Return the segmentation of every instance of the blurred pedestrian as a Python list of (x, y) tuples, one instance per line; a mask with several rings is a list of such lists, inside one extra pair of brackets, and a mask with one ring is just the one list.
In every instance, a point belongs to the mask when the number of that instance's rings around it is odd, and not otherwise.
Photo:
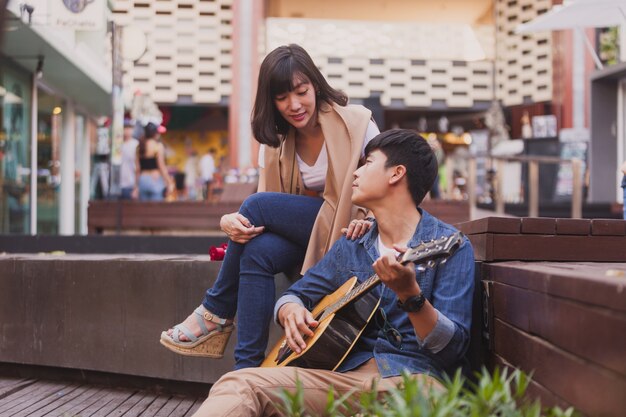
[(216, 168), (215, 167), (215, 157), (216, 151), (214, 148), (210, 148), (206, 154), (201, 157), (200, 164), (200, 169), (201, 177), (203, 184), (203, 200), (211, 200), (212, 196), (212, 183)]
[(188, 155), (184, 168), (185, 178), (186, 199), (191, 200), (196, 200), (197, 198), (198, 167), (199, 163), (196, 150), (191, 150)]
[(120, 182), (121, 192), (120, 199), (125, 200), (131, 200), (136, 181), (136, 153), (139, 142), (133, 135), (135, 124), (132, 119), (124, 118), (123, 143), (121, 149), (122, 159), (120, 169)]
[(143, 139), (139, 143), (136, 154), (136, 166), (137, 184), (133, 192), (133, 197), (145, 201), (163, 201), (165, 189), (169, 194), (174, 191), (175, 184), (168, 172), (165, 163), (163, 144), (158, 140), (160, 135), (159, 128), (156, 124), (149, 122), (144, 129), (145, 134)]
[(438, 139), (436, 134), (432, 133), (427, 136), (427, 141), (432, 150), (435, 155), (438, 166), (438, 173), (430, 191), (430, 197), (433, 199), (437, 199), (441, 198), (440, 185), (440, 181), (439, 170), (444, 162), (445, 154), (442, 146)]

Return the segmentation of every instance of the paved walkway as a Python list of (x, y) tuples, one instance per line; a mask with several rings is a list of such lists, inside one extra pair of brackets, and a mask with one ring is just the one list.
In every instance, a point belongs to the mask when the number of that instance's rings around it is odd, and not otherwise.
[(157, 416), (168, 417), (182, 417), (191, 416), (204, 400), (204, 398), (177, 395), (159, 394), (154, 392), (134, 389), (113, 388), (95, 385), (42, 380), (5, 377), (0, 377), (0, 416), (31, 417), (98, 417), (114, 415), (120, 417), (134, 417), (138, 416), (147, 417)]

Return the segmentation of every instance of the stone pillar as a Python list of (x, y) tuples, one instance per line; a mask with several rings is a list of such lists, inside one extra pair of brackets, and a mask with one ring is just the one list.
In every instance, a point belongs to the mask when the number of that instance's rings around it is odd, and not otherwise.
[(59, 206), (59, 235), (73, 235), (75, 231), (75, 155), (76, 133), (76, 119), (73, 101), (67, 100), (63, 109), (62, 116), (62, 134), (60, 150), (60, 177), (61, 181), (60, 185)]
[(261, 28), (264, 17), (263, 2), (252, 0), (235, 0), (233, 7), (233, 38), (232, 91), (229, 103), (229, 159), (230, 167), (244, 169), (252, 165), (256, 165), (256, 158), (258, 147), (253, 139), (250, 124), (256, 89), (260, 54), (258, 48)]

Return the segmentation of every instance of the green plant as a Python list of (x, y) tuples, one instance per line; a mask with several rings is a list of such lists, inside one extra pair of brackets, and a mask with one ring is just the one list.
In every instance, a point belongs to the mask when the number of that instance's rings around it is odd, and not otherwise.
[[(385, 393), (378, 393), (374, 384), (370, 390), (357, 394), (355, 390), (336, 399), (333, 388), (328, 391), (327, 402), (323, 415), (331, 417), (354, 416), (369, 417), (373, 416), (382, 417), (572, 417), (578, 415), (572, 407), (565, 410), (556, 407), (543, 409), (538, 401), (531, 401), (524, 397), (531, 380), (530, 376), (518, 370), (512, 371), (496, 369), (492, 375), (485, 368), (477, 376), (476, 382), (470, 382), (462, 377), (460, 371), (451, 378), (444, 379), (441, 386), (426, 385), (423, 380), (407, 373), (403, 375), (402, 382), (394, 389)], [(280, 395), (281, 403), (276, 405), (284, 415), (290, 417), (307, 417), (312, 415), (306, 411), (301, 381), (297, 381), (295, 392), (282, 391)]]

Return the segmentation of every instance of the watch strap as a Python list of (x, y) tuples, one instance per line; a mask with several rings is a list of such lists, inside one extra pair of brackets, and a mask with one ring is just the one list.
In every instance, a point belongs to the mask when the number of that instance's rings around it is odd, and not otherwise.
[(403, 303), (398, 298), (397, 302), (397, 306), (401, 309), (406, 312), (416, 312), (420, 311), (424, 304), (426, 300), (422, 292), (418, 295), (409, 297)]

